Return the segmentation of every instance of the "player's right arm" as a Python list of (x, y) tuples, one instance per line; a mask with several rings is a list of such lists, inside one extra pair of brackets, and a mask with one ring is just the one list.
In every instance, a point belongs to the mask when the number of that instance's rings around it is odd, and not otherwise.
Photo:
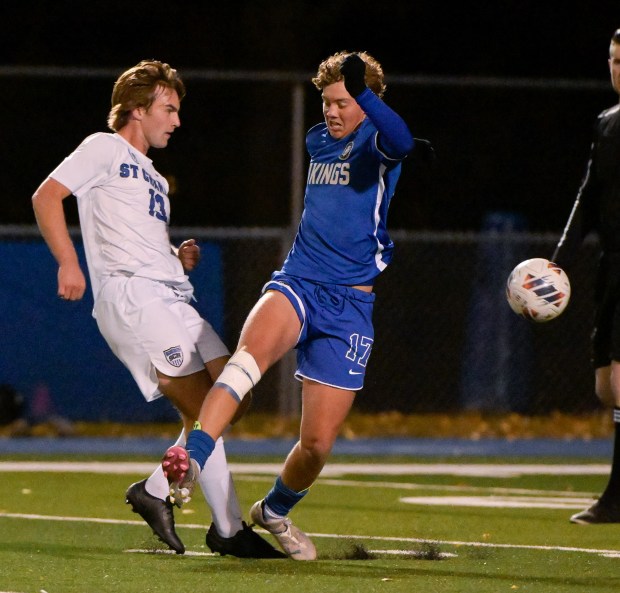
[(69, 233), (63, 207), (63, 200), (71, 195), (71, 191), (62, 184), (52, 178), (48, 177), (35, 192), (32, 198), (33, 207), (38, 225), (42, 235), (58, 264), (58, 297), (68, 300), (78, 300), (82, 298), (86, 288), (86, 282), (85, 277), (80, 267), (77, 254)]

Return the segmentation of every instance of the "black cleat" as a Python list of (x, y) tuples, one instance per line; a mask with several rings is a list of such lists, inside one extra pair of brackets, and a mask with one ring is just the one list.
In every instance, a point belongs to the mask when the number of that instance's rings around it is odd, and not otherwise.
[(620, 506), (607, 504), (599, 499), (592, 506), (585, 510), (570, 517), (570, 522), (583, 525), (590, 524), (620, 523)]
[(130, 504), (134, 513), (138, 513), (146, 522), (151, 528), (156, 536), (178, 554), (183, 554), (186, 548), (176, 533), (173, 512), (173, 505), (167, 500), (165, 501), (153, 496), (147, 492), (145, 487), (146, 479), (131, 485), (126, 492), (126, 504)]
[(223, 556), (227, 554), (241, 558), (288, 558), (285, 554), (276, 549), (248, 526), (245, 522), (242, 522), (243, 528), (237, 532), (234, 536), (227, 538), (220, 536), (214, 524), (212, 523), (206, 535), (206, 543), (212, 552), (216, 552)]

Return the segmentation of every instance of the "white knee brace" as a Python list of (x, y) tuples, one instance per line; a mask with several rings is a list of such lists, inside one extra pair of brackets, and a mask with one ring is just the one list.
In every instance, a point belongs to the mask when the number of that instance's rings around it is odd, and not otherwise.
[(240, 402), (241, 402), (247, 393), (257, 384), (261, 377), (261, 373), (253, 356), (245, 350), (241, 350), (233, 355), (225, 366), (223, 371), (215, 382), (216, 386), (224, 388)]

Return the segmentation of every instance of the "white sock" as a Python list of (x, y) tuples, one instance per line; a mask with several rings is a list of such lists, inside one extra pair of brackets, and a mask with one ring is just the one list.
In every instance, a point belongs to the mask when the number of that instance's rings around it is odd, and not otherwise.
[(276, 513), (265, 503), (263, 506), (263, 517), (266, 521), (275, 520), (279, 520), (284, 519), (284, 516), (280, 515)]
[(214, 450), (208, 459), (198, 479), (199, 484), (211, 511), (214, 524), (220, 536), (227, 538), (232, 536), (242, 529), (242, 514), (230, 470), (228, 468), (223, 439), (219, 437), (216, 441)]
[[(152, 475), (147, 480), (145, 486), (147, 492), (153, 496), (162, 500), (165, 500), (169, 494), (170, 487), (166, 478), (163, 473), (163, 470), (160, 462)], [(186, 442), (184, 430), (183, 429), (174, 445), (184, 446)]]

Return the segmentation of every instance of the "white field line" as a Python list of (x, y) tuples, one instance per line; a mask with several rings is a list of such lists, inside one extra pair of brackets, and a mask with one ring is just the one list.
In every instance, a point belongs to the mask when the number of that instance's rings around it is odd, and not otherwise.
[[(585, 497), (591, 502), (591, 498), (598, 493), (591, 492), (541, 490), (518, 488), (492, 487), (457, 485), (445, 485), (403, 482), (369, 481), (338, 479), (329, 479), (319, 478), (315, 484), (343, 487), (379, 488), (405, 490), (418, 490), (448, 492), (479, 492), (493, 494), (535, 496), (535, 495), (564, 497), (568, 498)], [(247, 475), (235, 475), (235, 481), (263, 481), (269, 483), (273, 481), (273, 477), (267, 477)]]
[[(158, 555), (177, 555), (175, 551), (170, 549), (128, 549), (123, 551), (126, 553), (155, 554)], [(209, 552), (204, 552), (192, 551), (186, 550), (183, 555), (190, 557), (215, 557), (220, 555)]]
[[(373, 549), (368, 551), (369, 554), (391, 555), (396, 556), (411, 556), (423, 558), (424, 556), (424, 552), (417, 550), (401, 550), (391, 549), (389, 550), (385, 549)], [(453, 553), (449, 553), (439, 552), (436, 556), (442, 559), (459, 557), (458, 555)]]
[[(346, 475), (444, 475), (477, 477), (508, 478), (531, 475), (609, 475), (610, 465), (606, 464), (450, 464), (443, 463), (413, 464), (357, 464), (335, 463), (326, 466), (321, 473), (321, 477), (334, 477)], [(126, 474), (151, 474), (156, 464), (141, 462), (97, 462), (61, 461), (57, 462), (23, 461), (16, 462), (6, 461), (0, 463), (0, 472), (44, 472)], [(232, 474), (263, 474), (275, 476), (281, 471), (282, 463), (229, 463)]]
[[(475, 492), (496, 495), (554, 496), (572, 499), (578, 497), (591, 499), (597, 493), (591, 492), (540, 490), (516, 488), (426, 484), (405, 482), (368, 481), (326, 478), (324, 470), (316, 483), (329, 486), (398, 489), (399, 490), (420, 490), (458, 493), (463, 492)], [(110, 462), (36, 462), (0, 462), (0, 473), (5, 472), (95, 473), (100, 474), (150, 474), (154, 468), (153, 464), (126, 462), (122, 463)], [(273, 481), (273, 476), (261, 474), (266, 464), (228, 464), (237, 481)], [(394, 468), (386, 464), (374, 465), (355, 465), (357, 474), (366, 475), (380, 475)], [(534, 466), (541, 475), (555, 475), (558, 469), (567, 467), (549, 464)], [(464, 465), (441, 464), (442, 475), (450, 475), (450, 469), (458, 467), (461, 471), (460, 476), (467, 475), (463, 473)], [(588, 469), (592, 470), (592, 466), (571, 466), (576, 474), (586, 474)], [(487, 465), (488, 474), (493, 474), (501, 465)], [(438, 466), (428, 466), (416, 464), (416, 468), (420, 467), (431, 470), (437, 470)], [(599, 466), (607, 470), (601, 474), (606, 476), (609, 472), (609, 466)], [(518, 475), (518, 470), (509, 469), (510, 475)], [(508, 472), (498, 472), (504, 478), (508, 477)], [(403, 469), (399, 469), (399, 475), (408, 475)], [(533, 466), (527, 466), (530, 473), (534, 472)], [(429, 474), (438, 475), (438, 471), (428, 471)], [(267, 464), (269, 468), (268, 474), (271, 474), (272, 464)], [(477, 470), (473, 475), (480, 476), (481, 472)], [(518, 468), (523, 466), (514, 465), (510, 468)]]
[(591, 505), (593, 498), (569, 498), (538, 496), (435, 496), (421, 496), (419, 497), (402, 497), (398, 501), (407, 504), (430, 506), (446, 506), (496, 508), (528, 508), (551, 509), (582, 509)]
[[(568, 552), (594, 554), (610, 557), (620, 557), (620, 550), (611, 550), (558, 546), (551, 546), (516, 544), (508, 544), (468, 541), (440, 540), (432, 540), (421, 538), (416, 538), (384, 536), (329, 534), (325, 533), (309, 533), (308, 535), (315, 538), (325, 538), (349, 540), (362, 540), (392, 542), (399, 543), (445, 545), (460, 547), (498, 548), (505, 549), (522, 549), (561, 552)], [(70, 517), (46, 515), (9, 513), (0, 513), (0, 518), (4, 518), (32, 520), (59, 521), (125, 525), (136, 525), (145, 526), (142, 521), (78, 517)], [(185, 528), (206, 530), (209, 526), (197, 524), (178, 524), (176, 528)], [(257, 529), (257, 532), (267, 534), (265, 530)]]

